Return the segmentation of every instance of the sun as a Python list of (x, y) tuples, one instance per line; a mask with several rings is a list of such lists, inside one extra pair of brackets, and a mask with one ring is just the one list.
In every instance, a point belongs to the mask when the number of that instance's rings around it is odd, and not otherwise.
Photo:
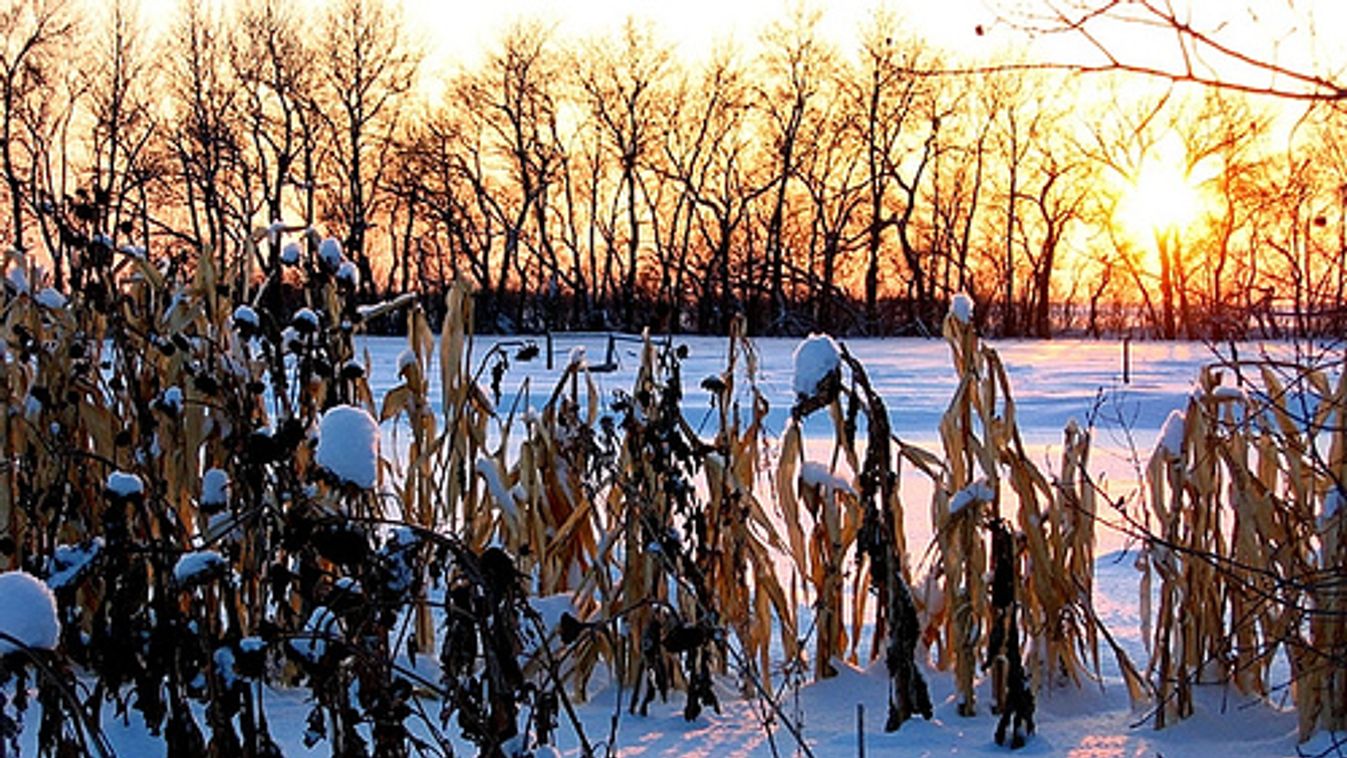
[(1115, 213), (1115, 223), (1138, 243), (1150, 243), (1161, 236), (1182, 235), (1199, 221), (1205, 210), (1199, 181), (1187, 161), (1182, 143), (1175, 138), (1162, 141), (1143, 159), (1134, 175), (1125, 181)]

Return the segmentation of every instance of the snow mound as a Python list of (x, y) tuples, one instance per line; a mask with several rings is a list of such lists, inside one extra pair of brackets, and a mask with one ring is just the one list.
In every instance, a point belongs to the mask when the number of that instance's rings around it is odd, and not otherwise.
[(814, 333), (809, 336), (798, 345), (793, 354), (794, 375), (793, 388), (797, 395), (810, 397), (816, 394), (820, 384), (831, 374), (840, 369), (840, 352), (837, 344), (830, 335)]
[(109, 474), (106, 483), (106, 490), (115, 497), (126, 499), (144, 494), (144, 484), (140, 477), (133, 473), (118, 470)]
[(57, 646), (60, 635), (60, 626), (55, 598), (48, 586), (26, 571), (8, 571), (0, 574), (0, 630), (0, 656), (17, 652), (25, 647), (35, 649), (52, 650)]
[(973, 300), (965, 293), (961, 292), (954, 295), (951, 300), (949, 314), (958, 321), (964, 324), (971, 323), (974, 309)]
[(315, 456), (316, 463), (339, 480), (366, 489), (372, 488), (377, 480), (379, 449), (379, 428), (373, 417), (363, 409), (348, 405), (338, 405), (325, 412), (320, 422), (318, 444)]

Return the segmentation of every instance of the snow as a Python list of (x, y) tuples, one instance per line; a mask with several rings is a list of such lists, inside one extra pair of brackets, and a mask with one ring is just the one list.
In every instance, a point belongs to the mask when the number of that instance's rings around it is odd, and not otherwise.
[(25, 647), (41, 650), (54, 650), (58, 644), (61, 630), (55, 597), (47, 585), (29, 573), (20, 570), (0, 573), (0, 655), (8, 655), (20, 651)]
[(332, 271), (337, 271), (343, 261), (343, 254), (340, 242), (334, 238), (328, 237), (319, 244), (318, 255), (325, 267)]
[(965, 293), (959, 292), (952, 297), (950, 304), (950, 315), (961, 323), (966, 324), (971, 323), (973, 314), (974, 306), (971, 297)]
[(133, 473), (118, 470), (109, 474), (106, 483), (106, 490), (115, 497), (126, 499), (144, 494), (144, 484), (140, 477)]
[(316, 464), (341, 481), (365, 489), (372, 489), (377, 480), (379, 452), (379, 428), (372, 416), (363, 409), (348, 405), (338, 405), (326, 411), (320, 420), (318, 444), (315, 456)]
[(292, 325), (300, 334), (317, 332), (320, 323), (318, 315), (310, 308), (305, 307), (298, 310), (292, 318)]
[(241, 304), (233, 311), (233, 320), (236, 326), (240, 328), (247, 328), (255, 331), (260, 328), (260, 319), (258, 313), (250, 306), (245, 304)]
[(492, 458), (484, 457), (477, 460), (475, 470), (485, 481), (488, 491), (497, 505), (512, 524), (518, 524), (519, 514), (516, 502), (509, 489), (505, 486), (502, 472), (498, 463)]
[(995, 491), (985, 479), (980, 479), (957, 491), (949, 503), (949, 513), (954, 514), (975, 503), (992, 503), (995, 498)]
[(359, 285), (360, 277), (358, 269), (354, 263), (350, 261), (342, 261), (339, 266), (336, 273), (336, 279), (341, 282), (351, 287), (355, 287)]
[(8, 272), (8, 281), (17, 293), (28, 293), (30, 289), (26, 273), (22, 267), (16, 266)]
[(235, 669), (235, 657), (232, 649), (227, 646), (223, 646), (215, 650), (213, 657), (214, 662), (217, 673), (221, 678), (227, 687), (232, 687), (236, 681), (237, 677)]
[[(1132, 384), (1119, 381), (1119, 344), (1062, 339), (1047, 343), (1024, 341), (997, 343), (1015, 390), (1016, 414), (1030, 456), (1036, 461), (1060, 459), (1062, 427), (1073, 417), (1091, 425), (1095, 439), (1090, 468), (1104, 471), (1112, 486), (1136, 486), (1125, 430), (1143, 446), (1171, 424), (1170, 408), (1185, 406), (1197, 368), (1212, 358), (1208, 348), (1196, 343), (1132, 343)], [(1106, 651), (1103, 657), (1103, 683), (1040, 692), (1037, 732), (1023, 752), (1027, 755), (1129, 756), (1290, 755), (1296, 754), (1296, 714), (1216, 686), (1194, 687), (1196, 716), (1163, 730), (1132, 726), (1146, 714), (1131, 709), (1120, 675)], [(936, 707), (935, 720), (909, 722), (893, 735), (882, 732), (887, 686), (882, 659), (869, 664), (863, 652), (859, 668), (840, 662), (838, 678), (800, 685), (797, 695), (777, 675), (771, 685), (789, 693), (780, 701), (786, 715), (802, 714), (812, 753), (820, 758), (856, 756), (856, 707), (865, 705), (865, 753), (987, 757), (1015, 755), (991, 743), (996, 723), (986, 682), (980, 682), (978, 715), (959, 717), (951, 675), (922, 663)], [(601, 671), (575, 710), (591, 741), (606, 739), (615, 712), (621, 716), (612, 739), (615, 751), (652, 756), (774, 755), (752, 701), (737, 697), (733, 674), (717, 682), (725, 713), (705, 713), (691, 724), (681, 719), (682, 694), (654, 703), (649, 718), (626, 714), (630, 689), (619, 690)], [(938, 424), (956, 384), (944, 341), (917, 339), (848, 339), (847, 348), (866, 366), (876, 390), (887, 402), (894, 433), (905, 441), (938, 451)], [(1145, 668), (1134, 553), (1124, 559), (1100, 549), (1094, 588), (1095, 609), (1122, 646)], [(772, 408), (762, 424), (775, 439), (785, 427), (795, 395), (792, 355), (799, 340), (759, 339), (760, 386)], [(309, 709), (308, 689), (267, 688), (268, 720), (285, 756), (327, 755), (332, 747), (324, 741), (308, 751), (301, 743)], [(522, 415), (535, 414), (547, 397), (536, 388), (554, 386), (556, 372), (546, 373), (543, 361), (512, 364), (502, 386), (501, 408), (519, 403)], [(919, 588), (924, 567), (920, 562), (930, 538), (929, 489), (912, 494), (909, 481), (921, 479), (906, 465), (902, 482), (909, 550)], [(370, 352), (370, 387), (376, 398), (398, 384), (403, 338), (360, 338), (356, 350)], [(162, 739), (151, 738), (138, 718), (123, 722), (105, 706), (103, 722), (119, 755), (163, 755)], [(675, 338), (691, 350), (684, 377), (717, 374), (724, 370), (725, 340), (706, 337)], [(832, 446), (831, 421), (818, 415), (804, 421), (805, 460), (827, 460)], [(557, 365), (575, 347), (601, 356), (607, 335), (557, 335)], [(600, 397), (631, 388), (636, 366), (624, 364), (616, 373), (593, 376)], [(302, 633), (342, 636), (339, 618), (326, 607), (312, 611)], [(283, 643), (305, 660), (319, 662), (327, 641), (296, 638)], [(549, 624), (570, 603), (564, 595), (529, 600)], [(707, 393), (688, 381), (684, 406), (696, 422), (710, 401)], [(30, 708), (21, 740), (24, 755), (36, 754), (38, 708)], [(575, 754), (579, 743), (565, 717), (555, 737), (562, 755)], [(778, 721), (771, 736), (781, 756), (800, 753)], [(1344, 497), (1328, 492), (1318, 515), (1342, 514)], [(1302, 747), (1310, 755), (1332, 748), (1331, 736), (1321, 735)], [(429, 397), (438, 404), (440, 372), (431, 369)], [(1100, 544), (1120, 546), (1125, 540), (1100, 527)], [(474, 340), (474, 356), (496, 344), (488, 336)], [(600, 550), (611, 549), (621, 539), (599, 534)], [(9, 609), (8, 594), (0, 594), (0, 615)], [(936, 593), (928, 597), (937, 606), (950, 603)], [(1107, 399), (1095, 413), (1101, 387)], [(391, 435), (384, 439), (384, 450), (394, 449)], [(476, 752), (456, 742), (462, 755)]]
[(318, 664), (326, 653), (328, 639), (338, 636), (340, 632), (339, 621), (336, 615), (326, 606), (318, 606), (313, 609), (300, 635), (289, 641), (290, 648), (299, 656), (310, 663)]
[(230, 493), (230, 480), (227, 472), (219, 468), (210, 468), (202, 476), (202, 490), (200, 500), (201, 505), (205, 507), (222, 507), (228, 504)]
[(172, 386), (164, 390), (160, 398), (161, 406), (167, 411), (174, 414), (180, 413), (183, 407), (184, 399), (183, 390), (177, 386)]
[(418, 365), (418, 361), (415, 352), (409, 348), (406, 348), (397, 356), (397, 373), (401, 375), (410, 368)]
[(1322, 532), (1329, 528), (1336, 516), (1344, 510), (1347, 498), (1340, 487), (1334, 486), (1329, 489), (1323, 499), (1321, 512), (1318, 521), (1319, 530)]
[(64, 308), (68, 302), (66, 297), (52, 287), (45, 287), (37, 293), (34, 299), (39, 305), (51, 310), (59, 310)]
[(1183, 411), (1174, 408), (1166, 419), (1157, 438), (1154, 455), (1159, 455), (1163, 454), (1171, 458), (1181, 456), (1185, 429), (1185, 415)]
[(578, 368), (582, 368), (587, 365), (586, 348), (584, 345), (576, 345), (570, 349), (567, 366)]
[(794, 374), (793, 387), (797, 396), (812, 397), (826, 377), (840, 369), (840, 355), (838, 345), (831, 336), (824, 334), (812, 334), (797, 345), (793, 355)]
[(87, 567), (92, 564), (103, 549), (104, 540), (100, 537), (92, 540), (86, 545), (74, 544), (58, 544), (54, 551), (46, 582), (48, 587), (54, 591), (62, 589), (77, 580)]
[(175, 564), (173, 572), (175, 582), (181, 586), (189, 586), (201, 581), (213, 572), (222, 571), (227, 565), (225, 560), (221, 554), (213, 550), (202, 550), (181, 555)]
[(301, 248), (299, 244), (295, 242), (289, 242), (283, 246), (280, 256), (280, 260), (282, 264), (292, 266), (299, 262), (301, 255)]
[(826, 491), (841, 492), (853, 496), (857, 494), (851, 483), (845, 478), (830, 471), (828, 465), (820, 462), (812, 461), (806, 461), (802, 466), (799, 473), (800, 481), (807, 486), (821, 488)]

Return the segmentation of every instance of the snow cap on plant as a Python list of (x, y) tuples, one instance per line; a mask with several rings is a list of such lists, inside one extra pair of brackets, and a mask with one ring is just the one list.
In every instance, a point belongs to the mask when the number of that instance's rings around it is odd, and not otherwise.
[(840, 350), (833, 338), (827, 334), (813, 333), (798, 345), (793, 354), (794, 371), (793, 388), (797, 397), (793, 413), (803, 416), (830, 403), (837, 397), (841, 387), (840, 362)]
[(354, 485), (362, 489), (372, 489), (377, 481), (379, 453), (379, 428), (373, 417), (364, 409), (349, 405), (338, 405), (326, 411), (321, 418), (315, 460), (318, 466), (340, 482)]
[(116, 502), (127, 502), (141, 499), (144, 494), (144, 484), (142, 480), (137, 474), (119, 470), (110, 473), (106, 481), (105, 490), (109, 498)]
[(328, 237), (323, 240), (319, 245), (318, 250), (318, 256), (324, 267), (331, 272), (336, 272), (340, 267), (343, 260), (343, 254), (341, 244), (336, 238)]
[(0, 656), (8, 655), (24, 648), (47, 650), (55, 649), (59, 641), (60, 625), (55, 598), (46, 584), (27, 572), (21, 570), (0, 573), (0, 629)]
[(967, 293), (959, 292), (952, 297), (950, 304), (949, 315), (962, 323), (966, 325), (971, 323), (974, 311), (974, 304), (972, 299)]

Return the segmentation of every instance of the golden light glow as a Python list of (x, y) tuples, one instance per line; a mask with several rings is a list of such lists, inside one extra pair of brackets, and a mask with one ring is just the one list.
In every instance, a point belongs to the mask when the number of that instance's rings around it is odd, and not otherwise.
[(1203, 197), (1194, 171), (1188, 164), (1182, 143), (1176, 136), (1161, 141), (1152, 152), (1143, 159), (1135, 176), (1125, 183), (1115, 214), (1115, 224), (1138, 244), (1149, 247), (1158, 236), (1172, 234), (1182, 235), (1199, 221), (1203, 212)]

